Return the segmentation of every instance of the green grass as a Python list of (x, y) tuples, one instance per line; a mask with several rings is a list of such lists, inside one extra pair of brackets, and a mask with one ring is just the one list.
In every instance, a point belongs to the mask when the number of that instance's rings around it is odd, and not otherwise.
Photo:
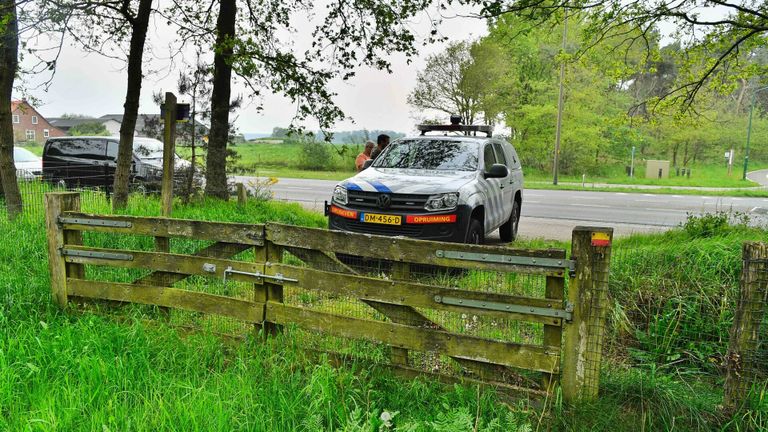
[[(293, 331), (265, 342), (256, 336), (234, 344), (205, 332), (187, 335), (163, 324), (147, 324), (156, 313), (146, 308), (123, 308), (119, 320), (87, 312), (61, 311), (50, 301), (44, 227), (40, 218), (25, 217), (13, 223), (0, 222), (4, 237), (0, 245), (0, 382), (0, 431), (85, 431), (244, 430), (267, 431), (317, 430), (380, 431), (382, 412), (395, 413), (393, 430), (416, 431), (499, 431), (538, 430), (567, 431), (606, 430), (760, 430), (768, 427), (768, 406), (764, 403), (733, 419), (721, 412), (722, 378), (715, 364), (722, 354), (740, 268), (740, 246), (743, 241), (768, 238), (767, 232), (740, 225), (723, 225), (718, 217), (695, 219), (683, 228), (659, 235), (637, 235), (615, 241), (613, 251), (607, 352), (603, 369), (600, 400), (567, 408), (557, 395), (534, 406), (523, 400), (511, 403), (491, 391), (468, 386), (442, 386), (428, 380), (402, 380), (359, 361), (339, 369), (306, 357)], [(270, 220), (319, 227), (325, 226), (325, 218), (294, 205), (250, 201), (244, 210), (231, 203), (206, 201), (175, 207), (175, 217), (259, 223)], [(102, 235), (88, 238), (97, 247), (151, 247), (151, 239)], [(156, 198), (132, 197), (126, 214), (155, 215), (160, 211)], [(455, 283), (468, 288), (494, 283), (471, 271)], [(84, 211), (108, 212), (107, 204), (84, 198)], [(534, 241), (515, 244), (520, 247), (569, 247), (566, 243)], [(381, 355), (382, 347), (368, 344), (355, 348), (358, 354)], [(666, 333), (648, 330), (670, 328)]]
[(560, 184), (555, 186), (550, 183), (540, 182), (533, 182), (526, 179), (525, 188), (531, 190), (539, 189), (542, 190), (563, 190), (582, 191), (599, 192), (661, 194), (666, 195), (688, 195), (721, 196), (744, 197), (768, 197), (768, 188), (752, 189), (716, 190), (686, 189), (673, 189), (668, 187), (649, 189), (642, 189), (631, 187), (598, 187), (575, 185)]
[[(724, 165), (692, 165), (691, 170), (691, 177), (678, 176), (672, 171), (668, 179), (645, 179), (644, 166), (638, 166), (635, 173), (635, 177), (631, 178), (627, 176), (622, 167), (617, 166), (607, 167), (602, 175), (586, 175), (585, 179), (586, 183), (597, 183), (641, 185), (702, 187), (723, 187), (736, 188), (757, 186), (752, 181), (742, 180), (741, 167), (735, 165), (731, 176)], [(531, 170), (525, 170), (526, 180), (533, 181), (551, 182), (553, 175), (549, 172), (542, 172)], [(566, 183), (575, 183), (582, 184), (582, 175), (566, 175), (559, 175), (559, 182)], [(750, 170), (758, 169), (761, 165), (755, 164)]]

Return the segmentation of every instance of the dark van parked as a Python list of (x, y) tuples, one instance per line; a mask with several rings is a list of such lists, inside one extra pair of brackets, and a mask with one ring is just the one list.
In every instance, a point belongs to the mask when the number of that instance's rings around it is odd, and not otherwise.
[[(48, 182), (63, 183), (68, 187), (79, 186), (111, 186), (114, 179), (119, 141), (119, 137), (62, 137), (49, 139), (44, 146), (43, 159), (43, 176)], [(147, 190), (158, 189), (162, 178), (163, 144), (156, 139), (136, 137), (134, 141), (133, 159), (131, 169), (131, 182)], [(176, 156), (175, 169), (187, 169), (190, 163)]]

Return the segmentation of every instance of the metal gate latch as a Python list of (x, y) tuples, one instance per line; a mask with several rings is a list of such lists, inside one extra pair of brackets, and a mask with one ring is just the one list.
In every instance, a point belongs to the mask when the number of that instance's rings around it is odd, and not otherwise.
[(260, 272), (248, 272), (235, 270), (230, 266), (224, 270), (223, 275), (223, 283), (226, 284), (227, 280), (227, 276), (230, 274), (236, 274), (254, 277), (254, 278), (275, 280), (281, 282), (298, 282), (298, 279), (296, 279), (285, 277), (281, 274), (271, 275), (264, 274)]
[(488, 301), (484, 301), (471, 299), (465, 299), (453, 297), (436, 295), (434, 298), (434, 302), (455, 306), (460, 306), (488, 310), (523, 314), (563, 319), (571, 322), (573, 313), (573, 306), (566, 301), (564, 309), (552, 308), (546, 308)]

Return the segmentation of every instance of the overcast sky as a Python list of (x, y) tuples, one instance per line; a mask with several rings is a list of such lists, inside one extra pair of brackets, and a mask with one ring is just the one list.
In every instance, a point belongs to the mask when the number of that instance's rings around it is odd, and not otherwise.
[[(345, 113), (355, 121), (338, 122), (334, 130), (369, 129), (386, 129), (405, 132), (413, 130), (414, 113), (405, 100), (415, 84), (418, 71), (423, 68), (426, 56), (444, 49), (445, 43), (427, 46), (409, 65), (403, 55), (392, 56), (392, 74), (367, 68), (359, 70), (356, 77), (346, 82), (335, 82), (332, 88), (338, 95), (336, 101)], [(93, 54), (87, 54), (72, 46), (67, 46), (60, 57), (53, 83), (47, 91), (40, 89), (30, 91), (30, 95), (40, 100), (39, 110), (45, 117), (56, 117), (65, 113), (95, 116), (123, 113), (126, 74), (123, 63)], [(163, 48), (173, 36), (163, 25), (156, 25), (150, 32), (154, 55), (147, 69), (159, 70), (145, 77), (142, 89), (140, 113), (154, 113), (160, 110), (152, 101), (152, 93), (159, 91), (175, 91), (180, 64), (170, 68), (167, 59), (167, 48)], [(264, 110), (258, 113), (255, 103), (247, 103), (235, 113), (236, 125), (242, 133), (270, 132), (274, 126), (288, 126), (296, 110), (290, 101), (278, 95), (266, 95), (264, 99)], [(487, 33), (485, 21), (469, 18), (451, 18), (445, 20), (440, 31), (451, 40), (475, 39)], [(424, 36), (429, 30), (428, 20), (424, 18), (411, 26)], [(310, 35), (298, 33), (295, 37), (299, 46), (310, 40)], [(246, 95), (245, 88), (236, 85), (232, 93)], [(308, 128), (316, 129), (316, 123), (307, 123)]]

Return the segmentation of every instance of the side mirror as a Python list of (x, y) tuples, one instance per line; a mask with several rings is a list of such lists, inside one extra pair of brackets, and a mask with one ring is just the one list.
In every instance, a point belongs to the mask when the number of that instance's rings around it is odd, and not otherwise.
[(374, 161), (373, 159), (369, 159), (364, 162), (362, 169), (364, 170), (368, 168), (372, 165)]
[(509, 173), (508, 169), (505, 165), (497, 163), (492, 165), (490, 169), (484, 173), (484, 178), (488, 179), (489, 178), (502, 178), (507, 177)]

